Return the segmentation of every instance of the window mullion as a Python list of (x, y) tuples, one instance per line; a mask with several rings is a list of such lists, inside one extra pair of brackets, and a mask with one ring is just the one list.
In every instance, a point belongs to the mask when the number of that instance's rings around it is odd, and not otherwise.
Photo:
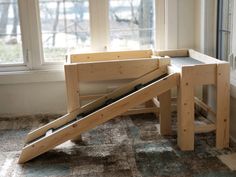
[(165, 48), (165, 0), (155, 0), (155, 32), (155, 48), (159, 50), (164, 50)]
[(20, 0), (23, 6), (20, 8), (22, 12), (22, 25), (23, 41), (24, 55), (28, 64), (26, 65), (32, 69), (36, 69), (39, 68), (42, 64), (42, 55), (41, 38), (39, 18), (38, 0)]
[(90, 19), (91, 39), (91, 46), (92, 50), (97, 51), (104, 51), (107, 49), (109, 41), (109, 12), (108, 14), (109, 1), (107, 0), (98, 0), (100, 1), (89, 0)]
[(21, 32), (22, 40), (22, 46), (24, 62), (25, 65), (30, 68), (31, 66), (31, 62), (28, 57), (29, 51), (29, 30), (27, 22), (28, 20), (27, 1), (23, 0), (19, 0), (18, 2), (19, 10), (19, 16)]

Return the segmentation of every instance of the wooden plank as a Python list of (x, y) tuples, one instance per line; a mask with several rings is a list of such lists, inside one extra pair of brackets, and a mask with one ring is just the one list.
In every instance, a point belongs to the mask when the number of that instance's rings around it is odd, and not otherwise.
[(218, 64), (217, 67), (217, 75), (216, 94), (216, 99), (217, 103), (216, 108), (216, 147), (220, 149), (225, 148), (229, 146), (229, 118), (230, 98), (230, 68), (228, 63), (224, 63), (226, 64)]
[(229, 154), (219, 155), (218, 158), (226, 165), (233, 171), (235, 171), (236, 169), (236, 153), (231, 153), (233, 154)]
[(159, 111), (159, 109), (155, 107), (151, 107), (147, 108), (136, 108), (130, 109), (126, 112), (121, 115), (124, 115), (126, 116), (129, 115), (144, 114), (149, 113), (158, 113)]
[(81, 101), (94, 100), (99, 98), (107, 94), (104, 94), (106, 93), (102, 94), (98, 94), (84, 95), (80, 95), (80, 99)]
[(197, 105), (202, 108), (202, 109), (208, 113), (213, 114), (211, 115), (216, 116), (216, 113), (212, 110), (213, 109), (198, 98), (196, 96), (194, 99), (196, 105)]
[[(155, 96), (152, 100), (155, 107), (159, 109), (160, 108), (160, 104), (156, 97)], [(176, 111), (177, 111), (177, 105), (175, 104), (171, 104), (171, 112)], [(172, 101), (171, 100), (171, 102), (172, 102)], [(159, 114), (158, 115), (159, 117)]]
[(114, 61), (99, 62), (78, 64), (79, 76), (79, 80), (82, 81), (101, 81), (108, 80), (129, 79), (135, 79), (145, 74), (158, 68), (158, 60), (156, 59), (138, 59), (134, 60), (130, 60)]
[(168, 67), (164, 66), (147, 74), (141, 77), (140, 78), (133, 81), (120, 88), (116, 90), (115, 90), (109, 94), (102, 97), (89, 104), (82, 107), (83, 111), (85, 111), (90, 110), (95, 108), (101, 104), (105, 101), (109, 99), (112, 99), (118, 97), (118, 96), (124, 94), (122, 93), (127, 93), (134, 88), (134, 86), (138, 85), (139, 84), (143, 84), (147, 83), (147, 82), (159, 77), (162, 76), (167, 73), (167, 68)]
[(216, 125), (214, 124), (204, 124), (202, 125), (195, 125), (194, 132), (197, 133), (206, 133), (211, 132), (216, 130)]
[(189, 55), (190, 57), (202, 62), (206, 64), (212, 64), (225, 63), (224, 61), (218, 60), (217, 59), (201, 53), (191, 49), (189, 49)]
[(149, 100), (153, 97), (157, 95), (161, 94), (174, 87), (179, 83), (179, 74), (173, 74), (154, 82), (136, 92), (133, 93), (119, 100), (114, 103), (107, 106), (91, 114), (86, 117), (75, 122), (55, 132), (51, 135), (40, 139), (35, 142), (28, 145), (24, 147), (20, 156), (18, 163), (23, 163), (41, 154), (42, 154), (58, 145), (68, 140), (72, 139), (80, 134), (97, 126), (113, 118), (131, 108), (135, 106), (145, 102)]
[(171, 92), (169, 89), (168, 91), (162, 94), (157, 98), (159, 98), (160, 106), (160, 120), (159, 118), (160, 124), (160, 131), (161, 135), (171, 135), (172, 131), (171, 120)]
[(154, 51), (154, 55), (164, 57), (164, 56), (175, 57), (188, 57), (189, 55), (188, 49), (180, 49), (178, 50), (168, 50), (158, 51)]
[(90, 53), (78, 54), (71, 54), (69, 58), (71, 63), (86, 62), (104, 61), (117, 60), (133, 59), (142, 58), (150, 58), (152, 54), (152, 50), (138, 50), (134, 51), (125, 51), (107, 52)]
[(193, 79), (195, 76), (192, 71), (192, 67), (183, 67), (180, 79), (180, 84), (178, 88), (178, 96), (177, 105), (178, 109), (177, 122), (177, 133), (178, 137), (177, 138), (178, 144), (181, 150), (194, 150), (194, 79)]
[(167, 57), (158, 57), (159, 67), (164, 66), (170, 66), (171, 65), (171, 61), (170, 57), (166, 56)]
[(69, 65), (65, 65), (64, 67), (65, 73), (65, 78), (67, 89), (67, 111), (70, 112), (74, 110), (75, 109), (80, 107), (79, 96), (78, 73), (77, 65), (73, 64)]
[(216, 74), (215, 76), (216, 70), (216, 64), (202, 64), (204, 65), (187, 66), (183, 66), (182, 69), (182, 71), (184, 67), (184, 70), (188, 70), (190, 73), (191, 71), (193, 83), (194, 86), (205, 85), (215, 84), (216, 82)]
[(72, 120), (76, 117), (77, 114), (95, 109), (97, 107), (103, 104), (106, 100), (118, 97), (118, 96), (128, 92), (134, 88), (137, 84), (143, 84), (154, 79), (159, 77), (167, 73), (167, 67), (163, 66), (157, 70), (155, 70), (139, 78), (116, 90), (111, 93), (104, 96), (84, 106), (80, 109), (76, 109), (71, 113), (73, 114), (66, 115), (52, 122), (48, 123), (48, 124), (33, 131), (29, 133), (26, 139), (26, 143), (27, 143), (35, 139), (36, 138), (41, 136), (45, 134), (48, 129), (55, 128), (59, 127)]

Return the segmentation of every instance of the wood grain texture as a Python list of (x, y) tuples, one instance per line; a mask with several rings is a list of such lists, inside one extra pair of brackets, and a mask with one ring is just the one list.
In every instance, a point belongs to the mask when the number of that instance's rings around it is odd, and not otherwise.
[(136, 59), (134, 60), (125, 60), (117, 62), (118, 61), (108, 61), (100, 62), (86, 63), (78, 64), (79, 76), (78, 76), (80, 81), (102, 81), (109, 80), (130, 79), (135, 79), (153, 70), (158, 68), (158, 60), (156, 59)]
[(194, 81), (191, 67), (183, 67), (180, 79), (180, 84), (178, 88), (178, 97), (177, 104), (178, 102), (177, 108), (178, 106), (177, 125), (177, 133), (178, 137), (177, 138), (178, 144), (181, 150), (194, 150)]
[(157, 98), (159, 98), (160, 106), (160, 120), (159, 118), (160, 124), (160, 131), (161, 135), (170, 135), (172, 134), (171, 115), (171, 92), (169, 89), (168, 91), (162, 94)]
[(68, 57), (70, 58), (70, 63), (87, 62), (104, 61), (118, 60), (122, 60), (138, 58), (151, 58), (152, 52), (152, 50), (137, 50), (135, 51), (125, 51), (107, 52), (87, 53), (83, 54), (72, 54)]
[(76, 64), (71, 64), (73, 65), (66, 65), (64, 66), (65, 74), (66, 87), (67, 93), (67, 111), (68, 113), (74, 110), (75, 109), (80, 107), (79, 94), (79, 83), (78, 85), (79, 80), (78, 73), (78, 69)]
[(139, 84), (143, 84), (154, 79), (163, 75), (167, 73), (167, 68), (168, 67), (164, 66), (147, 74), (141, 77), (114, 91), (84, 106), (83, 107), (74, 109), (71, 113), (61, 117), (56, 120), (49, 123), (31, 132), (27, 135), (26, 142), (27, 143), (35, 139), (36, 138), (41, 136), (45, 134), (48, 129), (60, 127), (61, 126), (75, 118), (77, 114), (84, 112), (89, 111), (103, 104), (106, 100), (111, 99), (128, 92), (133, 89), (135, 85)]
[(18, 162), (23, 163), (46, 152), (51, 149), (60, 144), (66, 141), (74, 138), (82, 133), (95, 127), (109, 120), (131, 108), (135, 106), (145, 102), (149, 100), (153, 97), (157, 95), (161, 94), (174, 87), (178, 84), (179, 80), (179, 74), (172, 74), (150, 84), (140, 90), (129, 95), (93, 113), (84, 118), (77, 121), (57, 131), (52, 133), (50, 136), (42, 138), (33, 143), (30, 144), (24, 147), (21, 154)]
[(217, 67), (217, 74), (216, 93), (216, 99), (217, 103), (216, 110), (216, 147), (220, 149), (225, 148), (229, 146), (229, 123), (230, 117), (229, 119), (230, 97), (230, 68), (228, 63), (224, 63), (226, 64), (218, 64)]

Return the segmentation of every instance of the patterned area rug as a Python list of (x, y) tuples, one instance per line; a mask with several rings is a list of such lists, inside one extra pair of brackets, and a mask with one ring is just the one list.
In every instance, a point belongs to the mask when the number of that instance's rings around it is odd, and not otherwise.
[(18, 176), (29, 177), (43, 177), (48, 176), (52, 177), (67, 176), (94, 177), (231, 177), (236, 176), (236, 172), (232, 171), (219, 160), (216, 156), (236, 152), (236, 146), (231, 144), (230, 148), (218, 150), (214, 147), (215, 141), (214, 133), (201, 134), (195, 136), (195, 150), (191, 152), (183, 152), (179, 150), (176, 140), (176, 135), (163, 137), (159, 132), (159, 123), (157, 118), (151, 114), (121, 117), (110, 121), (82, 135), (82, 141), (75, 143), (69, 141), (38, 157), (23, 165), (17, 164), (20, 151), (24, 143), (24, 139), (29, 131), (46, 123), (54, 118), (51, 117), (37, 116), (33, 118), (0, 119), (0, 177)]

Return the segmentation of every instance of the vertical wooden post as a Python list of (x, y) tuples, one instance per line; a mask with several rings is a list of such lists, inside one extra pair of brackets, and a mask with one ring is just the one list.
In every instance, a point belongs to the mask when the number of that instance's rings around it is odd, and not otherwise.
[(171, 135), (172, 131), (171, 122), (171, 90), (168, 91), (159, 96), (160, 108), (160, 119), (159, 117), (160, 123), (160, 131), (161, 135)]
[[(79, 84), (78, 69), (76, 64), (69, 64), (64, 66), (65, 72), (65, 77), (67, 92), (67, 112), (69, 113), (76, 109), (76, 108), (80, 108), (79, 91)], [(81, 140), (81, 135), (72, 140), (75, 141)]]
[(178, 111), (177, 122), (177, 133), (178, 137), (177, 138), (178, 144), (181, 150), (194, 150), (194, 85), (193, 81), (195, 76), (192, 73), (191, 68), (186, 67), (182, 67), (182, 71), (180, 79), (180, 84), (178, 87), (178, 98), (177, 103), (178, 103), (177, 107)]
[(69, 114), (71, 112), (75, 109), (79, 107), (80, 107), (79, 96), (79, 91), (78, 78), (78, 74), (77, 65), (75, 64), (69, 64), (71, 65), (66, 65), (64, 66), (65, 70), (65, 77), (67, 93), (67, 110)]
[(219, 149), (228, 147), (229, 145), (229, 117), (230, 97), (230, 85), (229, 81), (230, 75), (230, 70), (228, 62), (223, 64), (218, 64), (217, 67), (216, 86), (216, 99), (217, 103), (216, 108), (216, 148), (220, 148)]

